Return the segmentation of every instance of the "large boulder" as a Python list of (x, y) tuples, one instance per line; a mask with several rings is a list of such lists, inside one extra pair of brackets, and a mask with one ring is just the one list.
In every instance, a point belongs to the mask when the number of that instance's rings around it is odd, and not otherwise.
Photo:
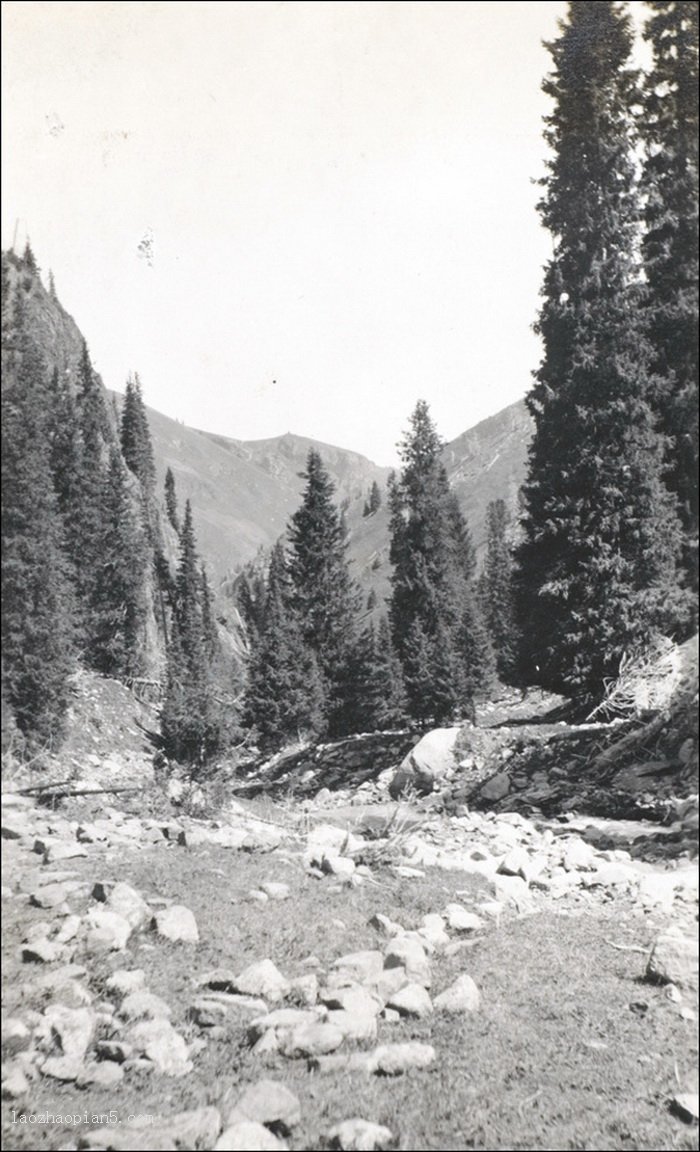
[(449, 777), (456, 767), (458, 762), (456, 746), (461, 729), (457, 727), (434, 729), (425, 735), (405, 757), (390, 784), (389, 789), (392, 798), (398, 798), (407, 790), (414, 790), (420, 794), (426, 795), (434, 791), (437, 783)]

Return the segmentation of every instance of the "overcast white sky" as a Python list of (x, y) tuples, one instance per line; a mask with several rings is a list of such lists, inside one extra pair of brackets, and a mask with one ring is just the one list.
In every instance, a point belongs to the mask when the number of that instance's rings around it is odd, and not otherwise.
[[(40, 267), (54, 271), (59, 298), (80, 325), (107, 386), (122, 389), (129, 370), (140, 372), (148, 404), (191, 425), (246, 439), (296, 432), (355, 449), (382, 463), (393, 463), (395, 443), (417, 398), (426, 397), (446, 439), (524, 395), (540, 353), (530, 326), (537, 312), (541, 267), (551, 247), (534, 211), (538, 192), (530, 180), (542, 172), (541, 118), (548, 105), (539, 87), (550, 60), (540, 41), (554, 36), (564, 2), (183, 2), (87, 3), (4, 3), (4, 144), (3, 247), (29, 234)], [(153, 238), (150, 263), (138, 246)]]

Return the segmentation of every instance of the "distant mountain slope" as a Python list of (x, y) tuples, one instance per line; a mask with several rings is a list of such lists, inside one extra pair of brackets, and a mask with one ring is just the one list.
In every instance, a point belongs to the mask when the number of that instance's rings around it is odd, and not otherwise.
[[(388, 511), (385, 502), (376, 514), (363, 518), (362, 511), (373, 480), (384, 492), (390, 469), (377, 466), (359, 454), (293, 434), (257, 441), (245, 441), (192, 429), (149, 408), (149, 418), (160, 482), (170, 466), (181, 503), (187, 498), (192, 501), (199, 545), (213, 575), (220, 577), (254, 556), (260, 547), (269, 547), (281, 534), (299, 503), (303, 482), (300, 477), (310, 446), (318, 449), (336, 487), (338, 498), (343, 504), (350, 533), (350, 552), (354, 573), (367, 592), (373, 587), (381, 601), (389, 592)], [(446, 446), (444, 457), (448, 473), (470, 525), (478, 552), (485, 546), (485, 518), (488, 502), (501, 496), (516, 514), (517, 492), (525, 476), (527, 451), (533, 422), (521, 400), (465, 432)]]
[(518, 492), (526, 477), (528, 448), (534, 429), (534, 423), (524, 401), (520, 400), (481, 422), (452, 441), (445, 447), (444, 460), (451, 484), (458, 496), (461, 508), (468, 520), (478, 553), (484, 548), (486, 541), (485, 519), (488, 502), (500, 498), (505, 501), (514, 517), (517, 513)]
[(299, 475), (304, 469), (309, 447), (318, 449), (335, 484), (339, 499), (347, 504), (349, 518), (355, 519), (350, 510), (357, 504), (361, 510), (373, 481), (385, 486), (389, 469), (378, 467), (361, 455), (288, 433), (278, 438), (248, 442), (192, 429), (150, 408), (148, 414), (161, 490), (167, 467), (173, 471), (180, 504), (190, 498), (195, 516), (195, 526), (200, 550), (212, 575), (220, 578), (241, 563), (252, 558), (261, 547), (269, 547), (284, 531), (289, 518), (299, 505), (303, 482)]

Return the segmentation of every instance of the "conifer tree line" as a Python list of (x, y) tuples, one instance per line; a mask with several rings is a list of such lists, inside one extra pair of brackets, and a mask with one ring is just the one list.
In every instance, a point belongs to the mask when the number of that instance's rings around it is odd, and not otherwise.
[[(694, 628), (697, 569), (697, 260), (698, 5), (674, 0), (651, 1), (644, 35), (651, 47), (654, 64), (645, 77), (632, 68), (633, 33), (626, 4), (571, 2), (558, 39), (548, 46), (554, 64), (542, 87), (553, 103), (544, 127), (550, 153), (538, 212), (553, 241), (553, 255), (546, 268), (538, 324), (545, 352), (527, 402), (536, 423), (524, 493), (523, 538), (517, 553), (516, 596), (521, 627), (520, 674), (524, 681), (576, 696), (595, 696), (618, 667), (621, 656), (659, 633), (682, 640)], [(641, 174), (636, 159), (642, 148)]]
[[(474, 548), (441, 460), (442, 444), (424, 401), (419, 401), (401, 446), (402, 473), (390, 480), (392, 595), (377, 623), (366, 618), (376, 599), (363, 607), (347, 561), (347, 531), (322, 459), (314, 448), (308, 454), (301, 505), (290, 521), (285, 538), (274, 547), (266, 575), (257, 566), (240, 580), (236, 595), (252, 641), (243, 722), (254, 730), (262, 750), (275, 750), (294, 740), (385, 730), (408, 724), (440, 723), (473, 714), (473, 697), (486, 691), (494, 677), (494, 657), (476, 593)], [(374, 496), (375, 512), (382, 500)]]
[[(180, 505), (171, 469), (160, 494), (140, 380), (130, 378), (117, 422), (111, 415), (85, 343), (71, 375), (50, 370), (31, 325), (29, 303), (40, 273), (32, 249), (3, 257), (3, 336), (2, 450), (3, 706), (26, 739), (44, 745), (59, 739), (71, 672), (81, 665), (124, 680), (150, 674), (149, 630), (159, 630), (163, 685), (162, 734), (167, 755), (200, 767), (225, 750), (242, 725), (265, 753), (292, 741), (462, 720), (495, 682), (532, 683), (575, 697), (596, 696), (625, 653), (661, 633), (682, 640), (696, 627), (698, 544), (697, 466), (698, 326), (698, 4), (681, 0), (648, 0), (644, 32), (652, 64), (643, 75), (632, 64), (634, 37), (627, 4), (576, 0), (549, 47), (553, 67), (542, 85), (552, 104), (544, 128), (549, 153), (538, 214), (553, 238), (537, 323), (544, 351), (526, 402), (535, 424), (519, 522), (511, 521), (504, 499), (488, 505), (485, 565), (477, 577), (474, 544), (442, 463), (442, 443), (425, 401), (418, 401), (399, 447), (400, 466), (384, 495), (375, 482), (364, 500), (363, 516), (374, 517), (386, 501), (390, 534), (391, 590), (386, 606), (361, 596), (348, 559), (348, 530), (328, 473), (317, 450), (308, 453), (300, 502), (283, 539), (237, 581), (236, 594), (248, 641), (244, 691), (220, 641), (212, 590), (198, 550), (192, 508)], [(166, 559), (176, 540), (177, 562)]]
[[(58, 744), (68, 701), (69, 675), (80, 666), (126, 681), (154, 673), (153, 663), (166, 647), (165, 744), (170, 753), (199, 762), (221, 743), (231, 724), (217, 713), (229, 699), (230, 671), (220, 652), (209, 584), (196, 553), (189, 505), (180, 532), (172, 474), (165, 487), (167, 516), (181, 536), (178, 572), (172, 573), (165, 557), (157, 497), (154, 455), (139, 377), (128, 380), (120, 418), (114, 423), (84, 341), (75, 373), (49, 371), (29, 319), (29, 296), (41, 291), (36, 260), (29, 244), (22, 259), (11, 253), (3, 256), (2, 529), (2, 676), (3, 716), (30, 747)], [(197, 703), (184, 709), (199, 717), (197, 731), (178, 729), (178, 699)], [(160, 642), (149, 636), (160, 624)]]

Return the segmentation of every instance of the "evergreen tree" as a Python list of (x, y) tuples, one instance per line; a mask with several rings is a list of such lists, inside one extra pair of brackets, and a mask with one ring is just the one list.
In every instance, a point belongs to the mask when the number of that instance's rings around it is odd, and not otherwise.
[(179, 516), (174, 476), (172, 470), (168, 466), (165, 476), (165, 503), (168, 520), (175, 531), (179, 535), (181, 528)]
[(161, 731), (166, 755), (200, 768), (220, 750), (223, 737), (222, 718), (208, 661), (201, 598), (202, 583), (190, 504), (187, 500), (180, 541), (180, 551), (175, 586), (175, 602), (171, 624), (168, 654), (166, 691), (161, 714)]
[(500, 498), (489, 503), (487, 510), (487, 549), (482, 582), (482, 597), (485, 619), (494, 650), (498, 674), (505, 683), (515, 683), (518, 651), (518, 641), (516, 625), (512, 549), (508, 537), (510, 518), (505, 502)]
[(527, 680), (558, 691), (584, 695), (599, 692), (604, 678), (616, 672), (622, 652), (660, 630), (674, 634), (688, 610), (677, 587), (676, 566), (680, 540), (679, 522), (662, 477), (664, 443), (657, 433), (649, 404), (651, 351), (644, 335), (636, 262), (639, 202), (635, 187), (631, 108), (636, 98), (634, 79), (627, 66), (631, 47), (630, 20), (618, 4), (573, 2), (558, 40), (549, 46), (555, 68), (542, 87), (555, 103), (544, 136), (552, 151), (539, 214), (554, 239), (554, 254), (546, 269), (538, 328), (544, 342), (544, 356), (527, 402), (535, 422), (525, 494), (524, 540), (518, 550), (518, 588), (523, 641), (523, 673)]
[(645, 199), (644, 267), (648, 286), (647, 305), (647, 331), (653, 347), (653, 367), (659, 381), (652, 398), (664, 433), (668, 436), (667, 481), (676, 497), (685, 534), (684, 565), (693, 587), (697, 589), (698, 504), (698, 5), (694, 0), (650, 0), (651, 15), (643, 33), (653, 52), (652, 68), (646, 78), (640, 127), (645, 149), (642, 183)]
[(488, 654), (488, 647), (477, 641), (476, 630), (481, 634), (473, 582), (475, 559), (468, 529), (449, 484), (441, 458), (442, 444), (424, 401), (419, 401), (411, 417), (409, 430), (399, 446), (403, 466), (400, 479), (392, 475), (389, 484), (392, 578), (390, 613), (392, 635), (402, 665), (410, 715), (417, 720), (442, 722), (457, 712), (470, 712), (472, 692), (486, 681), (489, 669), (481, 662)]
[(150, 557), (144, 532), (122, 458), (114, 446), (110, 454), (110, 466), (101, 503), (103, 513), (100, 561), (90, 606), (90, 628), (92, 640), (89, 655), (89, 663), (101, 673), (120, 678), (137, 674), (141, 669), (141, 656), (148, 605), (147, 592), (147, 575)]
[(394, 649), (388, 618), (385, 614), (380, 620), (377, 629), (371, 622), (363, 637), (365, 644), (365, 661), (359, 681), (362, 691), (361, 703), (362, 719), (358, 725), (358, 730), (371, 731), (385, 731), (405, 726), (407, 718), (407, 703), (400, 663)]
[(33, 273), (37, 273), (39, 269), (33, 252), (29, 238), (27, 239), (22, 259), (24, 265), (27, 270)]
[(279, 541), (272, 550), (265, 599), (264, 618), (254, 633), (253, 653), (250, 661), (244, 711), (245, 721), (255, 728), (260, 746), (265, 751), (272, 751), (295, 739), (318, 735), (324, 728), (323, 708), (325, 691), (314, 653), (304, 643), (301, 624), (293, 604), (293, 592), (283, 545)]
[(363, 510), (363, 516), (367, 517), (376, 513), (382, 505), (382, 498), (381, 491), (377, 482), (373, 481), (368, 499), (365, 502)]
[(303, 640), (315, 656), (324, 679), (327, 692), (326, 713), (330, 732), (341, 735), (344, 702), (348, 681), (348, 667), (355, 638), (354, 618), (358, 605), (358, 593), (350, 576), (346, 558), (347, 536), (343, 518), (334, 502), (334, 488), (317, 451), (312, 449), (308, 453), (306, 472), (302, 475), (306, 482), (301, 505), (292, 518), (289, 529), (290, 551), (289, 566), (293, 604), (301, 624)]
[(50, 408), (45, 366), (19, 315), (20, 329), (14, 340), (19, 349), (7, 368), (2, 396), (2, 672), (3, 700), (12, 710), (15, 723), (32, 744), (53, 744), (60, 736), (68, 695), (67, 679), (73, 668), (70, 588), (66, 575), (62, 551), (61, 524), (50, 472), (47, 414)]
[(87, 344), (83, 341), (76, 402), (79, 437), (76, 455), (72, 461), (66, 455), (66, 468), (75, 468), (72, 480), (60, 493), (64, 514), (65, 538), (75, 581), (78, 619), (77, 624), (82, 652), (89, 661), (93, 636), (90, 612), (97, 595), (96, 589), (102, 558), (104, 512), (103, 499), (106, 491), (108, 420), (102, 392), (91, 365)]
[(202, 619), (202, 627), (205, 655), (210, 664), (214, 663), (220, 654), (220, 646), (212, 599), (211, 589), (205, 567), (202, 565), (200, 571), (201, 589), (200, 596)]
[(153, 450), (147, 414), (139, 378), (138, 374), (128, 378), (122, 412), (120, 434), (122, 453), (126, 464), (130, 470), (138, 479), (147, 501), (151, 502), (155, 490), (156, 474)]

